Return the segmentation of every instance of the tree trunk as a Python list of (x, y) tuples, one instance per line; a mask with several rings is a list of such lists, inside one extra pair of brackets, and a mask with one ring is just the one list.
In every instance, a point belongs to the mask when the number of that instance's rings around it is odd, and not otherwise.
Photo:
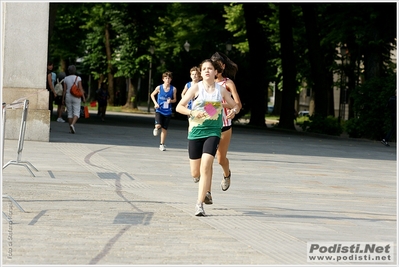
[(106, 24), (105, 27), (105, 42), (106, 54), (108, 65), (107, 73), (108, 75), (108, 90), (110, 97), (109, 102), (107, 102), (111, 105), (114, 105), (114, 87), (113, 70), (112, 72), (113, 67), (111, 62), (112, 58), (112, 55), (110, 43), (109, 24)]
[(251, 89), (251, 95), (249, 98), (249, 107), (251, 112), (251, 116), (249, 124), (259, 126), (266, 126), (265, 119), (267, 101), (265, 101), (269, 82), (265, 77), (268, 77), (266, 65), (267, 59), (264, 51), (268, 49), (268, 44), (265, 33), (263, 31), (262, 27), (257, 20), (259, 16), (259, 12), (265, 9), (265, 4), (244, 3), (243, 5), (249, 48), (249, 64), (251, 71), (255, 76), (256, 73), (256, 78), (249, 80), (249, 82)]
[(278, 116), (281, 114), (282, 97), (282, 93), (280, 89), (279, 90), (278, 85), (281, 81), (282, 77), (282, 75), (278, 75), (278, 76), (275, 81), (275, 89), (274, 87), (275, 93), (274, 106), (272, 114)]
[(131, 77), (127, 79), (128, 87), (128, 92), (125, 105), (124, 104), (124, 108), (138, 109), (137, 98), (137, 88), (136, 84), (134, 84), (133, 85)]
[(294, 60), (293, 41), (292, 21), (291, 8), (291, 4), (281, 3), (279, 6), (280, 16), (279, 14), (280, 32), (281, 56), (283, 79), (282, 102), (282, 109), (280, 115), (280, 119), (278, 127), (286, 129), (291, 129), (295, 130), (294, 121), (294, 112), (296, 89), (297, 84), (296, 81), (296, 69)]
[(328, 89), (329, 89), (326, 77), (329, 74), (326, 69), (322, 55), (322, 52), (320, 46), (320, 38), (318, 33), (317, 24), (317, 19), (316, 14), (314, 10), (314, 4), (307, 3), (309, 4), (302, 4), (303, 15), (305, 23), (306, 33), (308, 41), (310, 64), (311, 66), (312, 78), (315, 100), (315, 114), (320, 115), (326, 118), (329, 112), (328, 97)]

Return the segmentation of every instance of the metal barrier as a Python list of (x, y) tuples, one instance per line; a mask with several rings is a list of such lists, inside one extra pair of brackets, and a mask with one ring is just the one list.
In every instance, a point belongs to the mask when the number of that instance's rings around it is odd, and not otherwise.
[[(22, 103), (23, 108), (21, 124), (19, 137), (17, 153), (17, 160), (10, 160), (7, 164), (3, 165), (3, 169), (10, 165), (18, 165), (25, 166), (31, 174), (31, 175), (35, 177), (34, 173), (33, 173), (29, 167), (30, 166), (36, 171), (38, 171), (30, 162), (21, 160), (23, 148), (25, 134), (27, 117), (27, 113), (29, 104), (29, 100), (25, 99), (23, 102), (19, 102), (13, 103), (8, 106), (12, 107), (15, 106), (19, 107)], [(3, 118), (3, 133), (6, 133), (5, 132), (5, 116)], [(5, 112), (3, 108), (3, 114), (5, 115)], [(4, 134), (3, 135), (3, 143), (4, 141)], [(3, 149), (4, 151), (4, 146)]]
[[(6, 103), (2, 103), (2, 144), (2, 166), (4, 163), (4, 149), (5, 131), (6, 113)], [(20, 211), (25, 212), (25, 211), (11, 196), (7, 195), (2, 195), (3, 198), (8, 198)], [(9, 222), (13, 221), (12, 220), (11, 218), (7, 216), (7, 214), (3, 211), (2, 213), (4, 218)], [(4, 165), (3, 170), (5, 167)], [(26, 117), (25, 118), (26, 120)]]

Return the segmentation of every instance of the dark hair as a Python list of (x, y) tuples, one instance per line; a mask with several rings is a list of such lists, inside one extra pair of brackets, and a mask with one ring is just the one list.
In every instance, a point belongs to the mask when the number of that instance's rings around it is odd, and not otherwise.
[(65, 78), (66, 77), (66, 73), (64, 72), (59, 72), (58, 75), (58, 79), (61, 80)]
[(220, 64), (218, 64), (214, 61), (213, 61), (210, 59), (206, 59), (202, 61), (199, 66), (200, 70), (202, 69), (202, 65), (205, 63), (211, 63), (212, 65), (218, 72), (222, 70), (221, 69), (219, 65)]
[(190, 75), (191, 73), (191, 72), (196, 71), (198, 73), (200, 73), (200, 69), (196, 66), (192, 67), (190, 70)]
[(172, 73), (173, 72), (167, 71), (162, 74), (162, 78), (167, 77), (169, 77), (173, 79)]
[(223, 77), (227, 78), (234, 79), (236, 74), (238, 70), (238, 67), (236, 63), (235, 63), (231, 60), (224, 54), (220, 52), (216, 52), (211, 56), (211, 60), (215, 62), (220, 62), (223, 64), (225, 64), (225, 69), (220, 71), (223, 71), (222, 74)]

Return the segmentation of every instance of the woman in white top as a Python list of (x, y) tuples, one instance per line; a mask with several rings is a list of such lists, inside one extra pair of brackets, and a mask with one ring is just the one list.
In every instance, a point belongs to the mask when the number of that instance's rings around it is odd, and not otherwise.
[[(221, 85), (225, 87), (231, 94), (234, 100), (238, 107), (237, 113), (241, 110), (242, 106), (241, 101), (236, 88), (235, 84), (232, 79), (234, 78), (238, 70), (238, 66), (225, 55), (221, 52), (217, 52), (211, 56), (211, 60), (218, 64), (219, 71), (216, 78), (216, 82)], [(216, 156), (219, 163), (223, 170), (223, 178), (221, 184), (222, 191), (226, 191), (230, 186), (231, 174), (229, 162), (227, 155), (228, 150), (230, 143), (232, 135), (232, 123), (231, 119), (227, 118), (227, 114), (229, 109), (228, 105), (225, 101), (223, 104), (223, 123), (221, 139), (219, 145), (218, 151)], [(210, 203), (205, 204), (212, 204), (212, 200), (210, 200)], [(211, 191), (211, 188), (208, 188), (209, 192)]]
[[(198, 196), (195, 215), (198, 216), (205, 216), (203, 204), (207, 195), (207, 191), (212, 181), (212, 175), (213, 171), (212, 166), (220, 139), (222, 124), (222, 101), (225, 100), (232, 108), (226, 117), (230, 119), (234, 117), (238, 107), (225, 87), (218, 85), (215, 81), (215, 77), (217, 73), (214, 62), (209, 59), (202, 61), (200, 66), (201, 74), (203, 80), (193, 85), (186, 93), (176, 107), (176, 111), (184, 115), (190, 116), (189, 120), (188, 143), (188, 148), (190, 163), (191, 175), (199, 180)], [(193, 99), (191, 110), (186, 106), (191, 99)]]
[[(75, 132), (75, 125), (80, 116), (81, 101), (85, 102), (85, 98), (81, 77), (76, 75), (76, 66), (71, 64), (68, 68), (69, 75), (64, 78), (64, 84), (63, 97), (62, 102), (66, 105), (67, 109), (68, 119), (70, 131), (73, 135)], [(83, 93), (82, 98), (73, 96), (70, 92), (71, 87), (75, 82)]]

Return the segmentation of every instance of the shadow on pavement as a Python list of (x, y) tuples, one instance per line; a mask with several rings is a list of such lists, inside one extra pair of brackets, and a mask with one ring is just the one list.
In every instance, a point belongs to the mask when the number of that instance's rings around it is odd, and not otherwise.
[[(334, 157), (387, 160), (396, 160), (396, 146), (386, 147), (376, 141), (360, 139), (346, 138), (324, 135), (317, 135), (303, 132), (287, 131), (271, 128), (257, 128), (248, 126), (234, 125), (232, 138), (228, 153), (240, 152), (253, 153), (253, 158), (244, 160), (257, 160), (257, 154), (282, 154), (304, 156)], [(103, 144), (121, 146), (157, 147), (159, 143), (159, 136), (153, 137), (152, 132), (154, 121), (154, 114), (144, 114), (109, 112), (104, 123), (96, 114), (91, 113), (88, 119), (80, 118), (76, 126), (76, 134), (70, 134), (68, 124), (51, 121), (51, 127), (50, 142), (62, 142)], [(172, 118), (169, 127), (166, 142), (168, 149), (187, 149), (187, 131), (188, 123), (185, 119), (177, 118)]]

